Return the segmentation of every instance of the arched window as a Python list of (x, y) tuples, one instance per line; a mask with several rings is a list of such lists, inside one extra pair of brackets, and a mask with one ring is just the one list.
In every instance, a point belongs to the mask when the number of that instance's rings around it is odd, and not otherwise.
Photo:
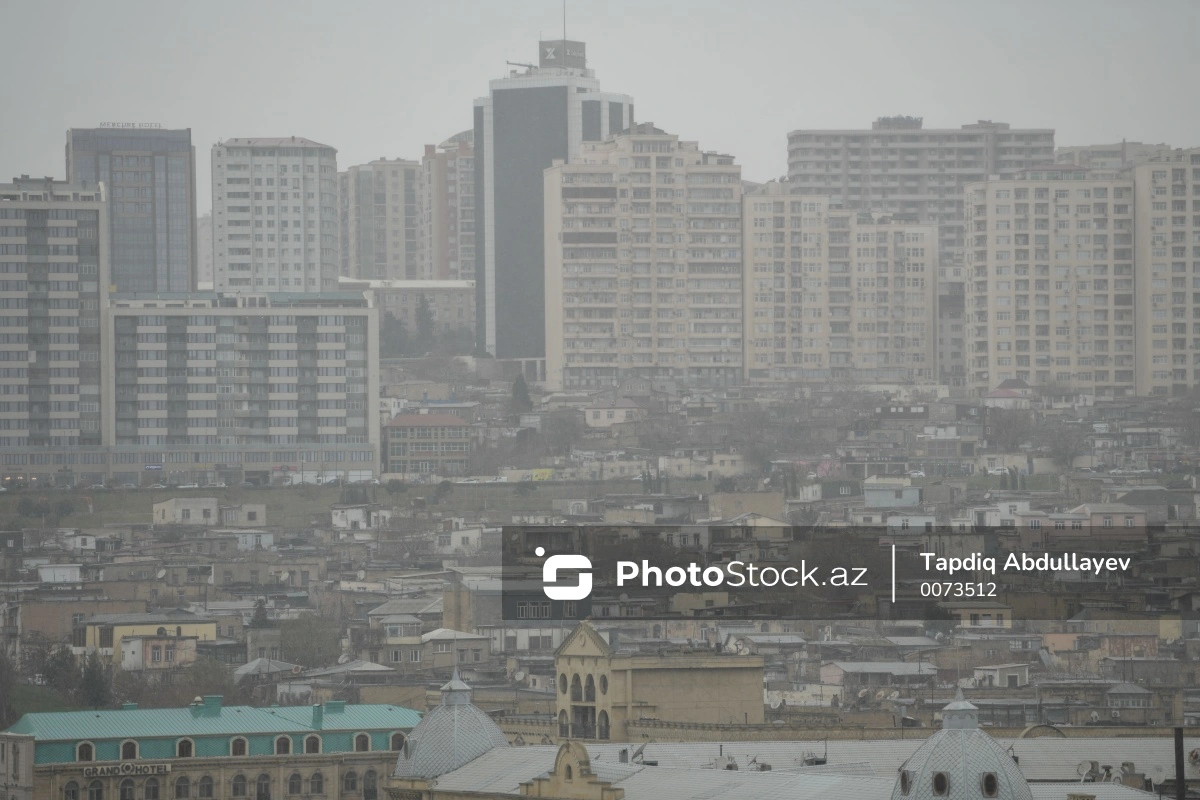
[(88, 761), (86, 762), (94, 761), (94, 746), (89, 742), (79, 743), (77, 747), (77, 761)]
[(177, 626), (176, 629), (175, 634), (177, 637), (182, 636), (182, 630), (181, 626)]
[(126, 778), (121, 783), (119, 787), (119, 800), (135, 800), (135, 786), (132, 779)]
[(79, 785), (73, 781), (69, 781), (64, 787), (63, 792), (64, 800), (79, 800)]
[(609, 718), (606, 711), (601, 710), (597, 718), (597, 738), (603, 740), (609, 739)]
[(315, 735), (311, 735), (305, 738), (305, 754), (319, 754), (321, 751), (321, 738)]
[(192, 740), (188, 739), (181, 739), (177, 741), (176, 752), (176, 758), (192, 758), (194, 754), (194, 746)]
[(376, 773), (371, 769), (364, 773), (362, 784), (362, 791), (364, 800), (377, 800), (377, 784)]
[(144, 785), (144, 800), (159, 800), (160, 796), (160, 786), (158, 780), (154, 778), (149, 778)]
[(565, 765), (565, 779), (570, 782), (573, 778), (573, 770), (571, 765)]
[(596, 696), (596, 688), (593, 676), (591, 674), (587, 675), (584, 690), (584, 700), (587, 702), (595, 702)]
[(87, 793), (87, 800), (104, 800), (104, 786), (102, 782), (98, 780), (95, 780), (89, 783)]
[(366, 752), (370, 751), (370, 737), (364, 733), (360, 733), (355, 736), (354, 743), (354, 750), (357, 752)]
[(607, 694), (609, 684), (607, 675), (602, 675), (599, 682), (601, 694)]
[(270, 775), (263, 773), (257, 778), (255, 800), (270, 800), (271, 790), (271, 786)]
[(291, 751), (291, 741), (289, 737), (285, 736), (279, 736), (275, 742), (275, 754), (289, 754)]
[(231, 743), (231, 756), (246, 756), (248, 753), (248, 744), (246, 739), (242, 737), (235, 737)]
[(309, 793), (312, 795), (320, 795), (324, 794), (324, 780), (323, 775), (319, 772), (312, 774), (309, 780)]
[(121, 760), (136, 760), (138, 757), (138, 745), (136, 741), (124, 741), (121, 746)]
[(245, 797), (247, 793), (247, 781), (244, 775), (238, 774), (233, 778), (231, 786), (231, 797)]
[(560, 693), (566, 695), (568, 688), (568, 684), (566, 675), (564, 673), (559, 675), (559, 687)]
[(158, 629), (157, 627), (156, 635), (161, 637), (162, 636), (166, 636), (166, 631), (165, 627), (159, 627)]
[(583, 696), (581, 680), (579, 674), (574, 674), (571, 681), (571, 691), (570, 696), (572, 701), (582, 701)]
[(356, 792), (358, 782), (356, 773), (354, 771), (350, 771), (343, 774), (342, 783), (343, 792)]
[(288, 786), (287, 790), (289, 795), (298, 795), (302, 793), (302, 776), (297, 772), (293, 772), (288, 779)]
[(406, 738), (404, 734), (398, 732), (392, 734), (390, 741), (390, 749), (393, 751), (399, 751), (403, 750)]
[(569, 736), (569, 724), (567, 712), (565, 710), (561, 710), (559, 714), (558, 724), (559, 728), (559, 738), (565, 738)]
[(190, 781), (187, 776), (182, 776), (177, 778), (174, 784), (174, 795), (175, 800), (187, 800), (191, 794), (191, 786)]
[(214, 782), (212, 778), (206, 775), (201, 778), (197, 785), (197, 798), (214, 798)]

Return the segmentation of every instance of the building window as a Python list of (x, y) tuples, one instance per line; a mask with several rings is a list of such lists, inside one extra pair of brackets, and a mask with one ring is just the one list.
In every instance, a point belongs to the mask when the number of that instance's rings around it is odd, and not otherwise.
[(63, 792), (64, 800), (79, 800), (79, 787), (77, 783), (73, 781), (70, 781), (64, 787)]
[(907, 796), (911, 793), (912, 785), (912, 777), (911, 772), (907, 770), (902, 770), (900, 777), (900, 790), (902, 796)]
[(102, 782), (98, 780), (95, 780), (88, 784), (87, 796), (87, 800), (104, 800), (104, 787)]
[(144, 800), (159, 800), (160, 796), (160, 787), (157, 779), (151, 778), (146, 781), (144, 788)]
[(392, 751), (399, 751), (403, 750), (406, 738), (404, 734), (398, 732), (392, 734), (390, 741)]
[(247, 755), (248, 751), (247, 739), (240, 737), (235, 737), (231, 743), (231, 755), (233, 756), (242, 757)]
[(995, 773), (989, 772), (983, 775), (981, 779), (981, 790), (983, 795), (989, 798), (996, 797), (998, 793), (998, 780)]
[(302, 793), (302, 776), (298, 773), (292, 773), (288, 781), (288, 794), (293, 795), (298, 795)]
[(305, 741), (305, 754), (317, 754), (321, 752), (321, 739), (317, 736), (313, 735), (307, 737)]
[(247, 781), (244, 775), (239, 774), (233, 778), (231, 786), (231, 797), (245, 797), (247, 793)]
[(199, 781), (197, 785), (197, 798), (214, 798), (214, 782), (212, 778), (208, 776), (203, 776)]
[(190, 782), (187, 776), (181, 776), (175, 781), (174, 788), (174, 796), (175, 800), (187, 800), (190, 796)]
[(363, 777), (362, 786), (363, 796), (364, 800), (377, 800), (377, 784), (376, 773), (372, 770), (368, 770)]
[(122, 743), (121, 750), (121, 760), (134, 760), (138, 758), (138, 744), (134, 741), (126, 741)]
[(309, 780), (309, 793), (312, 795), (320, 795), (324, 794), (324, 780), (323, 775), (319, 772), (312, 774)]
[(357, 752), (366, 752), (370, 751), (370, 739), (368, 735), (364, 733), (356, 734), (354, 741), (354, 750)]
[(194, 753), (193, 742), (189, 739), (182, 739), (177, 742), (176, 753), (176, 758), (192, 758)]
[(135, 800), (135, 788), (133, 780), (127, 778), (121, 782), (119, 789), (119, 800)]
[(932, 782), (933, 794), (936, 796), (944, 796), (948, 794), (949, 786), (949, 779), (947, 774), (943, 772), (938, 772), (933, 775)]
[(255, 800), (270, 800), (270, 776), (264, 773), (257, 778)]
[(86, 742), (78, 745), (77, 748), (77, 761), (84, 762), (94, 761), (94, 746), (90, 743)]
[(357, 791), (357, 776), (355, 772), (349, 771), (343, 775), (342, 784), (343, 791), (348, 793)]
[(285, 736), (279, 736), (275, 742), (275, 754), (289, 754), (291, 751), (291, 742), (289, 738)]

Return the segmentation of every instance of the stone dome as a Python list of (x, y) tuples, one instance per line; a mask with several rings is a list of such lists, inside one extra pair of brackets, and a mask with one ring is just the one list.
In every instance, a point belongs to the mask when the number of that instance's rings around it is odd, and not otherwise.
[(955, 700), (943, 709), (943, 727), (918, 748), (902, 767), (891, 796), (892, 800), (1033, 800), (1033, 795), (1026, 780), (1009, 752), (985, 732), (979, 729), (977, 708), (965, 700), (960, 689)]
[(432, 779), (457, 769), (496, 747), (509, 747), (507, 739), (501, 730), (487, 714), (471, 703), (472, 689), (460, 679), (455, 669), (452, 679), (441, 687), (442, 696), (440, 704), (429, 712), (412, 730), (405, 742), (397, 761), (394, 777)]

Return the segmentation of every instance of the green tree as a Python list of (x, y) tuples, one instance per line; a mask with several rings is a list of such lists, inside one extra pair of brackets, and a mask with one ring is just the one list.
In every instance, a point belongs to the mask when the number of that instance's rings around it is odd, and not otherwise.
[(448, 480), (443, 480), (435, 486), (433, 498), (435, 503), (439, 503), (454, 491), (454, 484)]
[(47, 684), (56, 690), (65, 697), (71, 697), (78, 688), (80, 680), (80, 670), (70, 649), (64, 645), (60, 645), (47, 656), (45, 662), (43, 676)]
[(385, 488), (389, 495), (396, 496), (407, 491), (408, 485), (403, 481), (394, 478), (387, 481)]
[(1009, 473), (1006, 469), (1001, 477), (1001, 483), (1000, 488), (1003, 490), (1007, 490), (1009, 487)]
[(511, 401), (513, 413), (526, 413), (532, 411), (533, 404), (529, 394), (527, 385), (523, 373), (518, 375), (512, 386), (512, 397)]
[(334, 664), (341, 655), (341, 642), (342, 626), (338, 620), (313, 613), (305, 613), (294, 619), (279, 621), (282, 660), (309, 667), (322, 667)]
[(93, 651), (86, 658), (80, 678), (77, 701), (84, 707), (96, 709), (108, 707), (112, 703), (111, 676), (109, 671), (101, 660), (98, 651)]
[(389, 311), (384, 314), (380, 323), (380, 354), (386, 358), (395, 358), (404, 356), (409, 354), (410, 348), (409, 335), (404, 321), (393, 314)]
[(535, 482), (531, 481), (519, 481), (514, 488), (514, 493), (519, 496), (527, 496), (533, 493), (537, 489)]
[(255, 609), (250, 624), (250, 628), (265, 628), (270, 627), (271, 623), (267, 615), (266, 604), (265, 600), (260, 599), (255, 602)]
[(75, 508), (73, 502), (69, 499), (62, 499), (55, 504), (55, 514), (59, 517), (64, 517), (69, 516), (75, 512)]
[(433, 311), (427, 298), (423, 293), (418, 299), (415, 313), (416, 319), (416, 342), (420, 354), (433, 350), (435, 335), (435, 329)]
[(1011, 452), (1016, 450), (1023, 444), (1031, 439), (1036, 431), (1032, 414), (1029, 410), (1014, 409), (992, 409), (989, 415), (989, 424), (992, 430), (991, 439), (1002, 452)]

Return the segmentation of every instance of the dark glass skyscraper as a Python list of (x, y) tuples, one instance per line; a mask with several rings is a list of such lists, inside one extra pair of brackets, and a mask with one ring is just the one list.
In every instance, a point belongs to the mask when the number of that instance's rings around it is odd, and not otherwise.
[(488, 96), (475, 101), (474, 114), (477, 298), (478, 347), (499, 358), (542, 359), (545, 355), (544, 243), (543, 238), (543, 172), (557, 160), (567, 161), (578, 156), (582, 141), (601, 141), (628, 128), (633, 123), (633, 105), (630, 96), (600, 92), (599, 80), (586, 66), (583, 42), (541, 41), (539, 65), (490, 82)]
[(134, 128), (109, 127), (93, 129), (72, 129), (67, 132), (66, 169), (69, 182), (94, 186), (100, 180), (106, 184), (110, 210), (110, 251), (111, 281), (118, 292), (177, 292), (195, 289), (196, 259), (196, 209), (195, 158), (190, 129)]

